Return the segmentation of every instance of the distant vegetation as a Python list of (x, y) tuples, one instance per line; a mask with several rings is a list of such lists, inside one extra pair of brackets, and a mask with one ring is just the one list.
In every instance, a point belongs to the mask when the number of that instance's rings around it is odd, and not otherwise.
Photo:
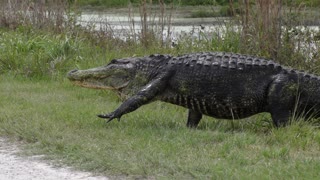
[[(79, 0), (76, 2), (80, 5), (100, 6), (111, 7), (125, 7), (130, 3), (137, 5), (144, 1), (145, 0)], [(166, 4), (173, 3), (177, 5), (224, 5), (228, 3), (223, 1), (203, 0), (156, 0), (151, 2), (154, 3), (152, 4), (164, 3), (168, 3)], [(146, 2), (150, 2), (149, 0), (146, 0)]]
[[(141, 3), (145, 1), (146, 2), (152, 2), (153, 4), (166, 3), (166, 4), (173, 3), (176, 5), (189, 6), (187, 5), (195, 6), (199, 5), (228, 6), (232, 3), (233, 4), (237, 5), (239, 2), (239, 0), (150, 0), (99, 0), (79, 0), (75, 1), (80, 5), (85, 6), (96, 6), (115, 7), (126, 7), (129, 3), (136, 4), (136, 5)], [(319, 7), (320, 5), (320, 1), (318, 0), (284, 0), (283, 3), (290, 5), (305, 5), (311, 7)], [(257, 1), (253, 0), (244, 0), (252, 4), (256, 2)]]
[[(267, 0), (263, 1), (247, 0), (243, 1), (235, 0), (80, 0), (74, 1), (74, 0), (70, 2), (76, 2), (77, 5), (83, 8), (91, 7), (92, 8), (120, 8), (120, 7), (124, 8), (128, 7), (129, 4), (135, 7), (138, 7), (145, 3), (155, 5), (161, 5), (165, 4), (169, 5), (173, 4), (176, 6), (209, 6), (216, 7), (216, 10), (204, 10), (200, 9), (194, 12), (192, 12), (191, 17), (213, 17), (230, 16), (234, 16), (241, 13), (240, 12), (244, 8), (239, 6), (243, 4), (257, 5), (262, 3), (271, 4), (271, 2), (277, 4), (281, 1), (278, 0)], [(298, 0), (294, 1), (290, 0), (285, 0), (281, 2), (284, 6), (293, 7), (298, 7), (302, 8), (307, 7), (313, 8), (316, 7), (320, 7), (320, 0)]]

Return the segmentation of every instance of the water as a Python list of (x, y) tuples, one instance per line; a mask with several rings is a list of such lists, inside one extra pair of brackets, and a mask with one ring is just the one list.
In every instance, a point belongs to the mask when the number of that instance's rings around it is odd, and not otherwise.
[[(191, 18), (177, 17), (173, 15), (171, 23), (165, 22), (163, 27), (161, 24), (159, 17), (154, 17), (148, 18), (148, 22), (149, 28), (153, 28), (154, 32), (158, 33), (159, 37), (168, 38), (172, 40), (177, 39), (180, 35), (187, 34), (195, 38), (198, 38), (200, 33), (205, 33), (209, 35), (210, 32), (217, 31), (217, 29), (223, 29), (226, 21), (229, 21), (229, 18)], [(127, 14), (119, 14), (92, 12), (85, 12), (80, 16), (78, 21), (81, 26), (90, 27), (96, 30), (109, 30), (113, 32), (114, 36), (118, 36), (119, 38), (124, 39), (131, 35), (141, 33), (142, 25), (140, 16), (135, 16), (131, 17)], [(169, 20), (165, 16), (165, 21)]]

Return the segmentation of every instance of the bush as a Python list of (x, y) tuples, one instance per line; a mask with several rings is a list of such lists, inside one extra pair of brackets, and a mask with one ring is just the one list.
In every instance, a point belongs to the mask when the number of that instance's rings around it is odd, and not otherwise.
[[(96, 6), (113, 7), (123, 7), (127, 6), (130, 1), (128, 0), (81, 0), (77, 1), (78, 5), (83, 6)], [(134, 0), (130, 2), (137, 3), (139, 2), (137, 0)]]
[(216, 17), (221, 16), (220, 14), (213, 11), (208, 11), (200, 9), (191, 13), (191, 18), (199, 18), (212, 17)]
[(192, 6), (199, 5), (215, 5), (215, 1), (213, 0), (181, 0), (181, 5), (194, 5)]

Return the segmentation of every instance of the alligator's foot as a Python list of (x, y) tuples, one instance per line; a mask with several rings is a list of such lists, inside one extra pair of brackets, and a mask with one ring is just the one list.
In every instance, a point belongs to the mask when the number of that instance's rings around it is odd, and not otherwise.
[(118, 121), (120, 121), (120, 117), (116, 117), (114, 111), (113, 113), (105, 114), (101, 114), (97, 115), (99, 118), (110, 119), (106, 122), (108, 123), (114, 119), (118, 119)]

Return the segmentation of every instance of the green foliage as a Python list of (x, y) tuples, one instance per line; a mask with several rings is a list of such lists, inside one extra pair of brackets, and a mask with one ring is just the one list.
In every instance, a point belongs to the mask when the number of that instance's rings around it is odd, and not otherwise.
[(191, 13), (191, 18), (198, 18), (213, 17), (220, 17), (220, 14), (215, 12), (211, 10), (211, 11), (200, 9), (197, 10)]
[[(135, 5), (137, 5), (141, 3), (143, 1), (139, 0), (76, 0), (77, 4), (81, 6), (100, 6), (109, 8), (116, 7), (127, 7), (129, 3), (129, 2)], [(216, 6), (218, 5), (223, 7), (223, 12), (228, 12), (225, 10), (227, 10), (230, 4), (230, 0), (163, 0), (164, 3), (168, 4), (173, 3), (177, 5), (188, 6), (211, 5)], [(318, 0), (285, 0), (287, 1), (283, 1), (283, 4), (291, 6), (299, 6), (316, 7), (320, 7), (320, 1)], [(233, 5), (237, 5), (239, 1), (237, 0), (233, 0)], [(156, 0), (151, 2), (155, 3), (153, 4), (158, 4), (159, 0)], [(255, 3), (255, 1), (250, 1), (251, 5)]]
[(320, 7), (320, 1), (318, 0), (287, 0), (285, 1), (288, 5), (303, 6), (316, 7)]
[[(28, 77), (41, 77), (43, 76), (56, 78), (62, 75), (64, 76), (67, 71), (74, 68), (86, 68), (103, 64), (114, 58), (119, 58), (125, 56), (132, 56), (131, 51), (133, 51), (138, 55), (144, 56), (147, 50), (136, 44), (126, 43), (122, 41), (108, 37), (104, 39), (95, 36), (95, 35), (84, 32), (79, 32), (75, 34), (72, 32), (64, 34), (57, 34), (45, 32), (33, 29), (27, 29), (21, 28), (17, 31), (9, 31), (5, 29), (0, 29), (0, 74), (3, 73), (8, 72), (21, 75)], [(164, 53), (166, 49), (158, 50), (158, 44), (151, 44), (147, 53), (148, 54), (163, 52)]]
[[(129, 2), (133, 4), (138, 4), (142, 2), (141, 0), (78, 0), (77, 3), (82, 6), (90, 5), (91, 6), (96, 6), (115, 7), (125, 7), (127, 6)], [(224, 5), (229, 3), (226, 1), (217, 1), (217, 2), (214, 0), (164, 0), (163, 2), (167, 4), (173, 3), (179, 5), (187, 6), (188, 5), (194, 6), (199, 5), (218, 5), (216, 4)], [(160, 2), (158, 1), (153, 1), (154, 4), (158, 4)]]
[(54, 75), (60, 71), (64, 71), (64, 69), (69, 67), (68, 65), (70, 60), (74, 59), (75, 60), (80, 59), (80, 54), (81, 50), (79, 46), (82, 44), (81, 40), (70, 39), (70, 36), (66, 35), (51, 36), (47, 34), (38, 34), (32, 33), (26, 34), (17, 32), (15, 33), (8, 33), (0, 30), (0, 37), (2, 44), (2, 48), (0, 48), (0, 66), (1, 72), (10, 71), (28, 76), (33, 76)]
[[(89, 6), (87, 5), (94, 6), (115, 7), (125, 7), (127, 6), (129, 2), (137, 5), (137, 4), (141, 3), (141, 0), (78, 0), (77, 3), (82, 6)], [(224, 7), (225, 10), (229, 6), (230, 2), (229, 0), (164, 0), (163, 2), (167, 4), (173, 3), (177, 5), (188, 6), (210, 5), (219, 5)], [(287, 0), (282, 3), (289, 5), (300, 6), (302, 5), (310, 7), (319, 7), (320, 5), (320, 1), (316, 0)], [(233, 0), (233, 4), (238, 4), (238, 0)], [(155, 1), (151, 1), (155, 4), (156, 4), (160, 1), (156, 0)], [(255, 3), (255, 1), (250, 1), (251, 5)]]
[[(78, 0), (77, 3), (82, 6), (88, 6), (88, 5), (93, 6), (97, 6), (114, 7), (124, 7), (128, 5), (129, 1), (130, 0)], [(133, 0), (132, 2), (134, 2)]]
[(241, 11), (238, 3), (234, 3), (233, 5), (233, 9), (231, 9), (229, 5), (225, 5), (221, 6), (221, 7), (218, 13), (221, 17), (222, 16), (230, 17), (241, 14)]
[(182, 4), (180, 5), (193, 5), (191, 6), (200, 5), (213, 5), (217, 4), (215, 2), (215, 0), (179, 0), (178, 2)]

